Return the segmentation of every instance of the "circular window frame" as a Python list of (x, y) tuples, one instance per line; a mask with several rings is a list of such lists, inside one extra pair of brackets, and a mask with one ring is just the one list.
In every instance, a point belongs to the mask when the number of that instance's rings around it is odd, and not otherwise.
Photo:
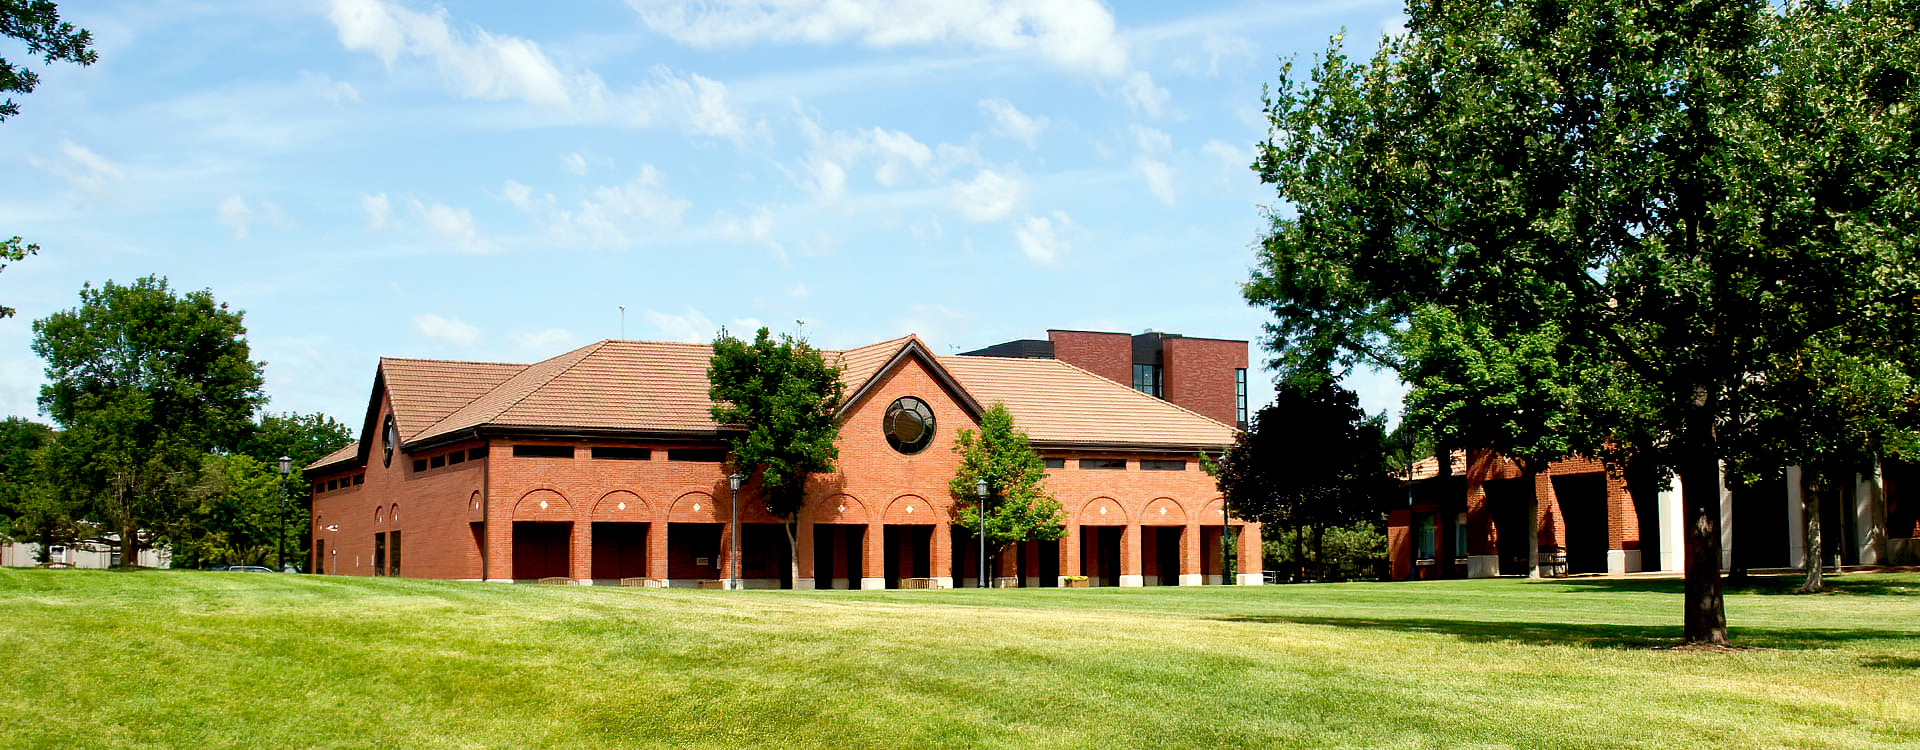
[[(915, 455), (922, 452), (931, 444), (937, 425), (937, 420), (929, 404), (922, 399), (912, 396), (904, 396), (894, 400), (885, 411), (882, 420), (882, 432), (887, 442), (895, 451), (904, 455)], [(895, 432), (895, 421), (903, 417), (919, 418), (923, 426), (921, 434), (912, 441), (902, 440)]]

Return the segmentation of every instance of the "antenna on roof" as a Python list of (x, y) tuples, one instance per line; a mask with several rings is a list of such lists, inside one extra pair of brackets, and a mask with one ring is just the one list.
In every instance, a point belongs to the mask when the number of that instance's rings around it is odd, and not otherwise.
[(618, 305), (620, 321), (620, 339), (624, 341), (625, 339), (625, 305)]

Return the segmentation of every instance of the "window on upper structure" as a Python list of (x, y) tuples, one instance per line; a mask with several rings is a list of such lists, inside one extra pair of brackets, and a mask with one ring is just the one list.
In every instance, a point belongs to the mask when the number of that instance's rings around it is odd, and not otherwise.
[(1467, 529), (1467, 514), (1460, 513), (1455, 516), (1453, 532), (1454, 542), (1454, 557), (1459, 558), (1465, 558), (1468, 554)]
[(1248, 391), (1247, 370), (1243, 368), (1235, 369), (1236, 387), (1237, 421), (1240, 427), (1245, 428), (1249, 422)]
[(725, 449), (703, 448), (673, 448), (668, 450), (668, 461), (716, 463), (724, 462), (726, 455)]
[(1133, 388), (1137, 391), (1159, 398), (1163, 396), (1163, 386), (1162, 369), (1159, 365), (1147, 364), (1133, 364)]
[(512, 449), (512, 455), (516, 458), (573, 458), (575, 449), (570, 445), (515, 445)]
[(1413, 521), (1414, 531), (1414, 556), (1416, 560), (1433, 560), (1436, 554), (1436, 520), (1434, 514), (1428, 513), (1415, 514)]
[(1127, 468), (1127, 460), (1122, 458), (1084, 458), (1079, 460), (1079, 468), (1085, 470), (1123, 470)]
[(591, 450), (591, 458), (598, 460), (651, 460), (651, 450), (647, 448), (612, 446), (593, 446)]
[(1064, 458), (1043, 458), (1044, 467), (1048, 469), (1064, 469), (1066, 462)]
[(467, 456), (469, 460), (476, 460), (488, 457), (488, 449), (485, 445), (481, 447), (474, 448), (467, 450)]
[(353, 475), (352, 485), (357, 486), (364, 484), (365, 476), (363, 473)]
[(429, 463), (429, 468), (441, 468), (445, 466), (447, 462), (447, 458), (445, 454), (430, 456)]
[(462, 463), (466, 461), (466, 454), (464, 450), (458, 450), (447, 454), (447, 464), (452, 465)]
[(1143, 459), (1141, 462), (1141, 469), (1151, 471), (1184, 471), (1187, 465), (1185, 460), (1153, 460)]

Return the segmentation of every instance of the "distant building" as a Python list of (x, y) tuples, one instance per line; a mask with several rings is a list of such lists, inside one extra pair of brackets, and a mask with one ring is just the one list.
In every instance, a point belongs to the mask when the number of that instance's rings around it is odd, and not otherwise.
[(1204, 338), (1151, 331), (1136, 335), (1117, 333), (1049, 329), (1047, 339), (1026, 339), (1007, 342), (960, 354), (970, 356), (1057, 359), (1216, 420), (1245, 429), (1248, 423), (1248, 341)]
[[(55, 545), (49, 550), (48, 563), (63, 564), (78, 568), (102, 569), (120, 566), (121, 554), (118, 549), (108, 545), (88, 542), (80, 542), (68, 545)], [(13, 567), (31, 567), (41, 564), (39, 558), (40, 545), (36, 543), (15, 543), (11, 544), (0, 544), (0, 566)], [(168, 568), (171, 558), (170, 551), (163, 549), (142, 549), (139, 554), (138, 565), (146, 567)]]
[[(374, 377), (359, 441), (311, 465), (314, 570), (330, 574), (502, 580), (563, 579), (586, 582), (694, 586), (729, 577), (732, 510), (723, 430), (710, 419), (707, 345), (604, 340), (531, 365), (382, 358)], [(978, 578), (972, 533), (952, 524), (957, 502), (948, 485), (959, 464), (953, 440), (995, 402), (1004, 403), (1047, 466), (1047, 487), (1064, 507), (1067, 534), (1062, 540), (1017, 544), (994, 575), (1029, 585), (1190, 585), (1222, 582), (1221, 541), (1228, 527), (1239, 537), (1239, 583), (1261, 582), (1259, 527), (1225, 515), (1221, 496), (1194, 456), (1224, 450), (1237, 433), (1230, 424), (1125, 387), (1132, 342), (1126, 334), (1075, 335), (1064, 341), (1120, 346), (1111, 375), (1048, 359), (934, 355), (914, 336), (826, 355), (841, 366), (845, 387), (837, 473), (812, 477), (796, 527), (797, 577), (784, 528), (763, 508), (750, 484), (739, 492), (739, 577), (751, 587), (870, 588), (966, 586)], [(1160, 360), (1174, 397), (1182, 378), (1224, 380), (1227, 397), (1213, 397), (1212, 413), (1233, 417), (1230, 364), (1244, 361), (1245, 343), (1167, 338)]]

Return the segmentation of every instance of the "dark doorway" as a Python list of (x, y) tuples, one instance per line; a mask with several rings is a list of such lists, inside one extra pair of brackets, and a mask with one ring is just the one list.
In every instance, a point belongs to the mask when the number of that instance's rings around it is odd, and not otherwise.
[(1038, 552), (1037, 574), (1040, 587), (1058, 587), (1060, 574), (1059, 540), (1034, 542)]
[(670, 523), (668, 529), (668, 577), (675, 579), (713, 580), (726, 577), (720, 566), (720, 551), (723, 540), (724, 524), (712, 523)]
[(815, 524), (814, 529), (815, 587), (821, 589), (839, 589), (859, 590), (861, 582), (865, 525), (837, 524)]
[(792, 588), (791, 547), (783, 524), (743, 523), (740, 545), (741, 559), (740, 577), (744, 580), (778, 580), (780, 588), (788, 589)]
[(1853, 542), (1856, 524), (1853, 503), (1853, 487), (1849, 485), (1811, 491), (1819, 493), (1822, 551), (1821, 561), (1823, 566), (1833, 565), (1837, 559), (1839, 565), (1859, 565), (1858, 547)]
[(374, 535), (373, 576), (384, 576), (386, 572), (386, 535), (383, 531)]
[(1495, 532), (1499, 575), (1524, 576), (1529, 575), (1529, 525), (1534, 522), (1534, 484), (1526, 478), (1516, 478), (1489, 481), (1483, 485)]
[(513, 523), (513, 574), (515, 579), (535, 579), (569, 576), (571, 522), (536, 522), (518, 521)]
[(1730, 487), (1732, 522), (1732, 558), (1734, 567), (1741, 569), (1784, 568), (1789, 566), (1791, 558), (1787, 486), (1784, 478), (1751, 485)]
[(485, 524), (481, 522), (470, 522), (470, 531), (472, 543), (470, 550), (472, 555), (471, 559), (478, 569), (469, 577), (478, 579), (487, 577), (486, 560)]
[(1158, 585), (1175, 586), (1179, 584), (1180, 568), (1180, 551), (1183, 528), (1172, 526), (1143, 526), (1142, 531), (1142, 543), (1143, 576), (1150, 577), (1144, 580), (1147, 585)]
[(1119, 581), (1121, 553), (1121, 538), (1126, 530), (1122, 527), (1108, 526), (1082, 526), (1082, 575), (1087, 577), (1091, 586), (1117, 586)]
[(931, 576), (931, 539), (936, 527), (929, 525), (885, 525), (883, 529), (883, 555), (885, 586), (890, 589), (899, 587), (899, 581), (903, 578), (925, 578)]
[(1602, 473), (1554, 476), (1552, 482), (1566, 528), (1566, 559), (1568, 573), (1606, 573), (1609, 543), (1608, 503), (1606, 477)]
[(649, 523), (597, 522), (592, 524), (591, 577), (597, 579), (644, 578), (647, 574), (647, 536)]
[(309, 572), (318, 574), (328, 572), (325, 570), (326, 550), (326, 544), (324, 539), (319, 539), (314, 541), (314, 560)]

